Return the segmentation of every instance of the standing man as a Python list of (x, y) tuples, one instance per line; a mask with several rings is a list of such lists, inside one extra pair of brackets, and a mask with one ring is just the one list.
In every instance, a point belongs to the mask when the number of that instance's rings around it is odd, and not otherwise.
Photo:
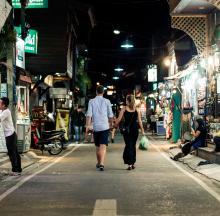
[(83, 128), (85, 125), (85, 115), (82, 111), (82, 107), (83, 108), (80, 104), (74, 112), (73, 111), (73, 115), (72, 119), (74, 128), (75, 136), (75, 142), (78, 143), (81, 141), (82, 137)]
[(93, 125), (94, 143), (95, 141), (96, 151), (97, 161), (96, 168), (100, 169), (100, 171), (104, 171), (104, 164), (106, 152), (106, 146), (108, 145), (109, 127), (112, 128), (113, 126), (113, 114), (111, 104), (109, 100), (103, 97), (104, 91), (104, 87), (100, 85), (96, 88), (96, 92), (97, 96), (89, 101), (86, 123), (86, 127), (89, 127), (91, 123), (91, 119), (92, 119)]
[(16, 176), (20, 175), (22, 171), (21, 164), (21, 160), (20, 156), (18, 152), (17, 145), (17, 137), (13, 124), (11, 113), (8, 107), (9, 103), (9, 99), (6, 97), (2, 97), (0, 100), (0, 121), (2, 125), (6, 141), (6, 145), (8, 150), (8, 154), (11, 162), (12, 167), (12, 171), (11, 175)]

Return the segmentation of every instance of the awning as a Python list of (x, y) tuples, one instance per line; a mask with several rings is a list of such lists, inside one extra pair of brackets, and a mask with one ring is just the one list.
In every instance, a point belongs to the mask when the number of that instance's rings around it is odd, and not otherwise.
[(190, 75), (193, 71), (194, 71), (196, 70), (191, 67), (193, 66), (189, 66), (188, 68), (179, 72), (172, 76), (168, 77), (164, 77), (164, 80), (172, 80), (179, 79), (186, 76)]
[(19, 80), (24, 82), (29, 83), (31, 84), (32, 82), (30, 77), (28, 76), (20, 75)]
[(168, 77), (164, 77), (164, 80), (173, 80), (178, 79), (180, 75), (182, 72), (179, 72), (173, 75)]

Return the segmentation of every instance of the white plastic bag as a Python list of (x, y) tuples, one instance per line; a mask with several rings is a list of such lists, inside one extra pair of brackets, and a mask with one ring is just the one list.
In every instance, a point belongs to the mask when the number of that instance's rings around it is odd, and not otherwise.
[(142, 136), (142, 137), (139, 144), (139, 149), (142, 150), (148, 150), (149, 146), (149, 141), (147, 137), (146, 136)]

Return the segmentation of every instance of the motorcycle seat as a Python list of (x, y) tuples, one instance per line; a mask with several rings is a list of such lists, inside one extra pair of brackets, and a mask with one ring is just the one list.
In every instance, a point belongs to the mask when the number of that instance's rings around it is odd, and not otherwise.
[(51, 131), (43, 131), (42, 134), (48, 135), (52, 135), (66, 132), (63, 130), (53, 130)]
[(52, 142), (49, 140), (39, 140), (38, 143), (38, 145), (45, 144), (50, 144)]

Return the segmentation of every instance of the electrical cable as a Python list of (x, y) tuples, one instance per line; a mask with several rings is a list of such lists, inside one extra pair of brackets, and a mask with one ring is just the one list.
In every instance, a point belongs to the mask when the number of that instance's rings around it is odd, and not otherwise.
[[(149, 50), (156, 49), (154, 50), (159, 49), (165, 48), (167, 47), (166, 43), (165, 45), (159, 46), (148, 47), (138, 48), (133, 48), (129, 51), (139, 51)], [(92, 48), (88, 50), (93, 51), (98, 51), (103, 52), (101, 51), (108, 52), (113, 52), (124, 53), (122, 52), (127, 53), (128, 51), (129, 50), (125, 50), (111, 49), (106, 48), (102, 49), (96, 49)], [(185, 34), (176, 39), (172, 41), (174, 43), (179, 41), (189, 35)]]

